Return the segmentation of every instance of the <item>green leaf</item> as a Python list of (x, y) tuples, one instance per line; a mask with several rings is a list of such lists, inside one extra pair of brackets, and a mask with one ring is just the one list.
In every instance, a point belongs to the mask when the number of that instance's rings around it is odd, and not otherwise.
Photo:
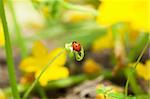
[(59, 14), (60, 16), (61, 8), (62, 8), (60, 0), (54, 0), (52, 3), (51, 16), (54, 18), (58, 18)]
[(112, 97), (114, 99), (124, 99), (125, 97), (123, 93), (119, 93), (111, 92), (112, 93), (108, 93), (107, 96)]
[(126, 68), (125, 72), (125, 76), (126, 74), (127, 78), (131, 79), (129, 80), (129, 84), (130, 84), (132, 89), (135, 94), (139, 94), (144, 93), (142, 89), (137, 82), (135, 75), (135, 69), (133, 68)]
[(75, 55), (77, 61), (81, 61), (84, 57), (84, 50), (82, 46), (81, 47), (81, 51), (80, 52), (74, 51)]
[(104, 94), (106, 90), (104, 89), (97, 89), (96, 92), (98, 94)]
[(136, 98), (137, 99), (150, 99), (150, 94), (145, 94), (141, 95), (137, 95)]
[(128, 54), (128, 58), (129, 62), (133, 62), (136, 57), (137, 57), (144, 47), (148, 41), (149, 39), (149, 33), (141, 33), (141, 34), (138, 39), (136, 45), (135, 44), (134, 48), (132, 48)]

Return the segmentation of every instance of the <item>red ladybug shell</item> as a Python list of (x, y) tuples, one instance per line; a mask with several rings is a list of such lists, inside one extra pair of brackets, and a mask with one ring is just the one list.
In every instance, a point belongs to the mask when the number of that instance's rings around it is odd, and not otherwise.
[(74, 41), (75, 42), (72, 42), (73, 51), (74, 50), (78, 52), (81, 50), (81, 45), (78, 43)]

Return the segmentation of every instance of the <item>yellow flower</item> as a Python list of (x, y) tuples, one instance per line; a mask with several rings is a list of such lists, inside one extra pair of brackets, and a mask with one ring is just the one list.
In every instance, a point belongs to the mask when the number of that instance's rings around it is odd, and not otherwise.
[[(32, 55), (27, 58), (23, 60), (22, 61), (20, 65), (20, 69), (28, 73), (32, 73), (32, 71), (35, 75), (33, 76), (37, 77), (40, 73), (43, 67), (52, 59), (59, 53), (64, 49), (62, 48), (57, 48), (53, 50), (52, 50), (49, 54), (47, 50), (43, 45), (43, 44), (39, 42), (35, 42), (35, 43), (32, 50)], [(52, 80), (56, 80), (61, 79), (68, 77), (69, 73), (68, 69), (65, 67), (64, 67), (66, 60), (66, 52), (64, 52), (64, 53), (60, 55), (57, 59), (55, 59), (45, 72), (43, 74), (39, 80), (39, 81), (42, 86), (46, 86), (48, 82), (48, 81)]]
[(114, 45), (112, 33), (109, 31), (108, 33), (101, 37), (100, 37), (93, 42), (92, 47), (92, 51), (96, 52), (100, 50), (106, 49), (113, 48), (113, 43)]
[(0, 46), (3, 46), (5, 43), (4, 34), (3, 27), (0, 19)]
[[(129, 38), (129, 42), (130, 40), (131, 44), (134, 44), (139, 34), (139, 32), (136, 32), (140, 30), (141, 31), (150, 32), (150, 21), (148, 18), (150, 17), (150, 13), (148, 13), (148, 9), (150, 11), (148, 8), (148, 0), (102, 0), (101, 6), (100, 4), (98, 11), (99, 11), (99, 17), (98, 15), (96, 22), (97, 20), (98, 24), (106, 26), (110, 26), (120, 22), (124, 24), (123, 27), (117, 28), (116, 30), (119, 36), (120, 34), (121, 38), (121, 39), (122, 44), (126, 35), (126, 33), (130, 33), (128, 34)], [(112, 30), (104, 36), (99, 38), (100, 39), (95, 40), (93, 44), (93, 51), (98, 51), (102, 49), (111, 48), (115, 45), (114, 44), (112, 34)]]
[[(112, 32), (112, 27), (108, 27), (107, 29), (108, 29), (106, 34), (100, 37), (94, 41), (92, 47), (92, 51), (96, 52), (99, 51), (103, 50), (104, 49), (108, 49), (117, 47), (114, 45), (116, 45), (116, 41), (122, 43), (123, 47), (124, 46), (124, 42), (127, 35), (128, 35), (130, 43), (132, 44), (137, 43), (134, 41), (136, 41), (139, 34), (139, 32), (135, 31), (132, 30), (128, 25), (129, 24), (118, 24), (117, 23), (115, 32), (118, 33), (117, 36), (119, 38), (115, 39), (116, 35), (115, 37)], [(128, 33), (130, 34), (127, 34)]]
[(92, 59), (87, 59), (83, 65), (83, 71), (86, 73), (90, 73), (88, 74), (100, 72), (101, 68), (99, 64), (97, 63)]
[[(146, 80), (150, 80), (150, 60), (147, 60), (145, 64), (141, 63), (138, 63), (136, 67), (136, 71), (138, 75)], [(134, 64), (129, 64), (129, 66), (134, 66)]]
[(150, 60), (148, 60), (147, 59), (146, 64), (139, 63), (136, 68), (137, 73), (138, 75), (146, 80), (150, 80)]
[(99, 7), (99, 11), (100, 15), (97, 18), (98, 23), (100, 23), (102, 25), (110, 25), (120, 22), (126, 22), (130, 24), (133, 29), (138, 30), (150, 31), (150, 14), (149, 10), (150, 12), (149, 5), (149, 0), (102, 0), (102, 4)]

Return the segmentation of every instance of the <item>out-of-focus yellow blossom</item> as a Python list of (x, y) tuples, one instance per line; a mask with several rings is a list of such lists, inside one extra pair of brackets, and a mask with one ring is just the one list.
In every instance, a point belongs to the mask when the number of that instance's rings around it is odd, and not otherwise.
[[(150, 60), (147, 60), (145, 64), (141, 63), (138, 63), (136, 67), (136, 71), (138, 75), (146, 80), (150, 80)], [(129, 66), (134, 66), (134, 64), (129, 64)]]
[(5, 94), (0, 88), (0, 99), (7, 99)]
[[(66, 22), (73, 22), (74, 23), (83, 21), (93, 19), (94, 17), (91, 13), (87, 12), (73, 10), (69, 10), (65, 12), (64, 12), (63, 16), (63, 20)], [(90, 9), (95, 9), (91, 6), (86, 6), (88, 5), (84, 6), (85, 8)]]
[(4, 34), (3, 27), (0, 19), (0, 46), (3, 46), (5, 43)]
[(32, 0), (33, 3), (37, 5), (35, 6), (38, 6), (38, 10), (42, 13), (44, 17), (48, 18), (50, 16), (50, 12), (49, 5), (44, 4), (45, 0)]
[(119, 34), (117, 34), (118, 38), (116, 39), (115, 38), (115, 37), (112, 32), (112, 27), (109, 27), (107, 32), (104, 36), (100, 37), (93, 42), (92, 47), (92, 51), (96, 52), (99, 51), (103, 50), (104, 49), (109, 49), (115, 47), (115, 44), (117, 40), (118, 43), (118, 41), (123, 44), (124, 44), (124, 41), (127, 35), (129, 38), (129, 42), (130, 40), (131, 44), (134, 44), (138, 36), (139, 32), (135, 31), (134, 31), (126, 24), (118, 24), (118, 26), (116, 26), (116, 28), (115, 32)]
[[(28, 73), (34, 73), (34, 76), (37, 77), (40, 73), (43, 67), (52, 59), (59, 53), (64, 49), (62, 48), (57, 48), (53, 50), (49, 53), (48, 52), (48, 51), (43, 44), (39, 42), (35, 42), (35, 43), (32, 50), (32, 55), (27, 58), (23, 60), (22, 61), (20, 65), (20, 69)], [(53, 80), (63, 79), (67, 77), (68, 77), (69, 73), (68, 69), (65, 67), (64, 67), (66, 60), (66, 52), (65, 52), (62, 54), (53, 61), (48, 68), (43, 74), (39, 80), (39, 81), (42, 86), (46, 86), (48, 82), (48, 81)]]
[(93, 42), (92, 47), (92, 51), (96, 52), (104, 49), (113, 48), (113, 44), (114, 44), (112, 33), (109, 31), (107, 34), (101, 37), (100, 37)]
[(45, 17), (49, 17), (50, 13), (49, 8), (48, 6), (43, 6), (45, 7), (41, 8), (41, 11)]
[(83, 71), (86, 73), (90, 73), (88, 74), (100, 72), (101, 70), (101, 66), (92, 59), (87, 59), (83, 65)]
[(149, 5), (149, 0), (102, 0), (102, 2), (100, 6), (99, 7), (99, 11), (100, 15), (97, 18), (98, 23), (100, 23), (102, 25), (110, 25), (120, 22), (126, 22), (130, 24), (133, 29), (138, 30), (150, 31), (150, 14), (149, 10), (150, 12)]
[(33, 29), (37, 31), (38, 32), (33, 32), (36, 33), (40, 33), (38, 31), (42, 30), (44, 27), (44, 25), (42, 24), (37, 23), (39, 22), (29, 22), (25, 24), (25, 28), (26, 27), (32, 30)]
[(97, 94), (96, 97), (96, 99), (106, 99), (104, 95), (102, 94)]

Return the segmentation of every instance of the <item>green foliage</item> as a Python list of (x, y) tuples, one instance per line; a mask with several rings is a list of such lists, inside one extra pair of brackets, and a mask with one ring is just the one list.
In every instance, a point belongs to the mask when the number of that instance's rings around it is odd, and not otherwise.
[(101, 94), (105, 96), (106, 98), (107, 99), (136, 99), (136, 97), (134, 96), (128, 96), (126, 97), (123, 93), (114, 91), (113, 90), (111, 87), (112, 86), (101, 86), (100, 88), (96, 90), (97, 95), (98, 94)]
[(101, 94), (105, 96), (106, 98), (117, 99), (123, 99), (125, 97), (123, 93), (120, 93), (113, 91), (114, 90), (110, 87), (112, 86), (103, 86), (105, 85), (101, 86), (102, 87), (96, 90), (97, 94)]
[(133, 91), (136, 95), (141, 94), (143, 94), (144, 93), (139, 85), (136, 80), (135, 70), (132, 66), (131, 68), (126, 68), (125, 73), (126, 77), (130, 79), (129, 81), (129, 85), (130, 84)]
[(141, 34), (138, 38), (136, 43), (133, 47), (128, 54), (128, 61), (131, 62), (135, 61), (135, 59), (137, 58), (137, 54), (138, 56), (146, 44), (146, 43), (150, 41), (148, 41), (149, 39), (149, 33), (141, 33)]

